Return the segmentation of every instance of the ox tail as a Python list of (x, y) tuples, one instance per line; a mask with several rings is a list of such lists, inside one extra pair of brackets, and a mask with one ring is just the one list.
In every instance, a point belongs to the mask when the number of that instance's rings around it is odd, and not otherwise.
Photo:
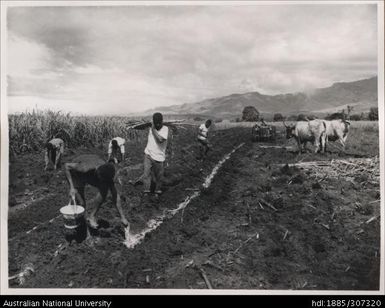
[(322, 134), (321, 132), (320, 140), (321, 148), (321, 152), (324, 153), (326, 152), (326, 149), (328, 141), (327, 126), (325, 121), (322, 121), (323, 129), (324, 127)]
[(324, 131), (325, 132), (321, 133), (325, 135), (325, 140), (326, 144), (328, 142), (328, 138), (327, 127), (326, 121), (322, 121), (323, 126), (324, 130)]
[(349, 129), (350, 123), (349, 121), (345, 121), (344, 126), (343, 137), (345, 138), (348, 133)]

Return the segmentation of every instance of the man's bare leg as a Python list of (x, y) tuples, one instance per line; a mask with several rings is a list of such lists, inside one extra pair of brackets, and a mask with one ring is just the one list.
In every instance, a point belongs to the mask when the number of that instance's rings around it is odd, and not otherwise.
[(121, 202), (120, 194), (118, 193), (116, 188), (113, 185), (110, 189), (112, 194), (113, 202), (115, 205), (120, 215), (122, 224), (126, 227), (130, 225), (129, 224), (126, 218), (122, 209)]
[(99, 192), (95, 198), (93, 200), (94, 205), (93, 203), (92, 209), (89, 215), (88, 220), (89, 223), (92, 228), (98, 228), (98, 224), (96, 220), (96, 215), (100, 207), (104, 202), (106, 198), (106, 192), (102, 191), (103, 192)]

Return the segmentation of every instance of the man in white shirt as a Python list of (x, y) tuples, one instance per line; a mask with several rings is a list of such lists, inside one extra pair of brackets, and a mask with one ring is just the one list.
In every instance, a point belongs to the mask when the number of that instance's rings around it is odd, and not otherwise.
[(211, 146), (210, 145), (208, 139), (208, 132), (212, 122), (209, 118), (205, 123), (200, 125), (197, 138), (199, 145), (200, 151), (200, 155), (199, 159), (201, 159), (203, 160), (206, 156)]
[(137, 180), (135, 184), (144, 184), (144, 193), (150, 193), (151, 179), (155, 184), (155, 193), (157, 196), (162, 193), (161, 188), (161, 181), (163, 176), (164, 168), (164, 162), (166, 158), (166, 153), (168, 133), (169, 131), (168, 127), (163, 125), (163, 117), (161, 113), (154, 113), (153, 116), (153, 122), (148, 135), (148, 140), (147, 145), (144, 151), (145, 154), (144, 159), (144, 169), (143, 174), (139, 180)]
[(125, 150), (125, 139), (124, 139), (120, 137), (114, 137), (110, 142), (108, 148), (108, 162), (111, 158), (117, 160), (117, 162), (123, 161), (124, 160)]

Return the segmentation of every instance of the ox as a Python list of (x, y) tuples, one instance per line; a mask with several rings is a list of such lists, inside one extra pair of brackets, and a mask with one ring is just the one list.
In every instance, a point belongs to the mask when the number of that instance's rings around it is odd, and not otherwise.
[(345, 143), (348, 135), (350, 124), (350, 122), (341, 119), (338, 119), (334, 120), (323, 120), (326, 126), (326, 145), (327, 145), (329, 141), (339, 141), (344, 149), (345, 149)]
[(315, 153), (320, 152), (325, 152), (326, 136), (326, 123), (320, 120), (316, 119), (317, 120), (305, 121), (300, 121), (293, 125), (288, 125), (284, 124), (286, 128), (286, 136), (288, 140), (293, 137), (296, 139), (300, 153), (306, 150), (306, 143), (311, 142), (315, 147)]

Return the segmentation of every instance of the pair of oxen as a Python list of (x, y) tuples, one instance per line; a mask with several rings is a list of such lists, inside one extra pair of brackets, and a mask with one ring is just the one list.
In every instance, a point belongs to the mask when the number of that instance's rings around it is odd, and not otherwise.
[(297, 142), (300, 153), (306, 151), (306, 145), (308, 141), (315, 146), (315, 152), (325, 153), (329, 141), (339, 141), (344, 149), (350, 126), (350, 122), (341, 119), (331, 120), (313, 119), (315, 120), (299, 121), (292, 125), (288, 125), (284, 122), (286, 129), (286, 135), (287, 139), (294, 138)]

